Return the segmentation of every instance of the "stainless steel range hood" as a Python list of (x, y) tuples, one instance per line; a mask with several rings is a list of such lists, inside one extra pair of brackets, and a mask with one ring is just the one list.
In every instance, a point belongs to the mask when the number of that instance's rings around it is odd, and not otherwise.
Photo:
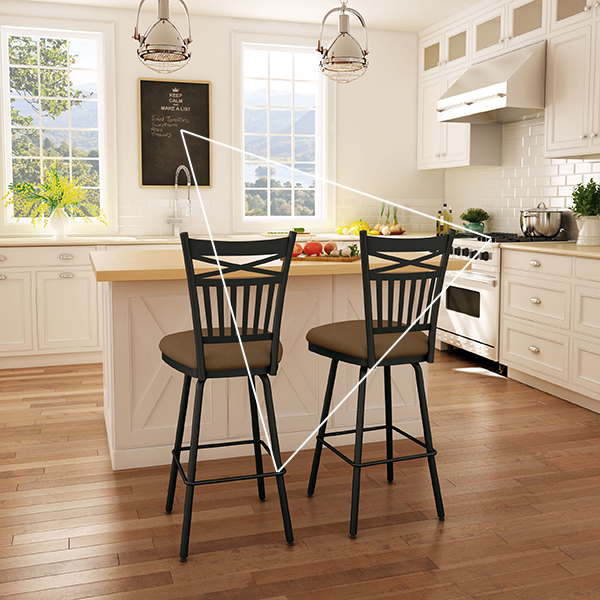
[(471, 66), (437, 102), (438, 121), (443, 122), (474, 123), (501, 123), (521, 120), (525, 116), (543, 111), (545, 103), (545, 85), (546, 41), (544, 41)]

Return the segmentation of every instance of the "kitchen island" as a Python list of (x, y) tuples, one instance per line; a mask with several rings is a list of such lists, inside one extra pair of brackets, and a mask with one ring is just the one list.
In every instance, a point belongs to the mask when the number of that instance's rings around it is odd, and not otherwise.
[[(182, 251), (178, 249), (154, 249), (141, 251), (91, 252), (92, 266), (102, 289), (104, 352), (104, 407), (112, 465), (116, 469), (166, 464), (170, 462), (183, 376), (162, 362), (158, 344), (163, 335), (192, 328)], [(282, 451), (294, 451), (318, 425), (329, 365), (328, 360), (308, 351), (305, 334), (313, 327), (331, 322), (363, 318), (363, 304), (360, 262), (294, 262), (290, 270), (283, 315), (281, 339), (284, 347), (284, 355), (277, 375), (272, 381)], [(209, 380), (205, 389), (201, 434), (202, 442), (248, 438), (251, 430), (247, 383), (243, 378)], [(406, 365), (392, 368), (394, 418), (399, 427), (416, 436), (422, 433), (420, 416), (412, 367)], [(384, 422), (382, 374), (375, 372), (368, 380), (366, 423)], [(340, 364), (333, 403), (340, 402), (358, 380), (358, 367)], [(354, 427), (356, 401), (352, 395), (331, 418), (331, 430)], [(252, 450), (239, 446), (225, 449), (202, 451), (201, 459), (229, 456)], [(461, 269), (467, 261), (452, 257), (451, 269)], [(367, 440), (379, 439), (372, 432)]]

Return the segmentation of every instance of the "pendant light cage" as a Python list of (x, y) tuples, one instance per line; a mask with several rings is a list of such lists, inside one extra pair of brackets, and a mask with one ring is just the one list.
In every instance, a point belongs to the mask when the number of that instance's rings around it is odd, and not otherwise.
[(166, 74), (174, 72), (184, 67), (189, 61), (192, 55), (188, 48), (191, 41), (191, 27), (189, 13), (184, 0), (178, 0), (184, 7), (188, 28), (188, 37), (184, 38), (177, 26), (171, 21), (169, 11), (169, 0), (158, 0), (158, 11), (157, 20), (151, 24), (143, 35), (139, 31), (139, 21), (141, 9), (146, 0), (142, 0), (139, 6), (133, 38), (140, 43), (137, 53), (141, 62), (148, 67), (160, 73)]
[[(341, 7), (337, 7), (329, 11), (323, 19), (318, 43), (317, 50), (321, 55), (319, 66), (325, 75), (338, 83), (348, 83), (357, 79), (365, 73), (368, 67), (368, 41), (366, 25), (362, 16), (354, 9), (347, 7), (347, 0), (341, 0)], [(339, 13), (338, 32), (326, 48), (322, 46), (321, 41), (326, 20), (332, 13)], [(365, 44), (364, 50), (355, 37), (350, 34), (349, 26), (350, 14), (354, 15), (359, 21), (363, 28)]]

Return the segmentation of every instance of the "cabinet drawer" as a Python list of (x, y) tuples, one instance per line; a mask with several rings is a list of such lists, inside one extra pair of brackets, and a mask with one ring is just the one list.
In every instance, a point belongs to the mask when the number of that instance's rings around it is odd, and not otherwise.
[(570, 380), (573, 385), (581, 389), (582, 392), (588, 394), (591, 392), (600, 397), (600, 346), (596, 343), (578, 338), (573, 338), (572, 342), (571, 376)]
[(591, 258), (575, 258), (575, 277), (579, 279), (589, 280), (593, 281), (600, 282), (600, 260)]
[(567, 277), (570, 277), (572, 272), (572, 258), (569, 256), (563, 256), (533, 252), (510, 250), (502, 250), (502, 264), (504, 269), (513, 269), (537, 274)]
[(531, 278), (521, 277), (510, 274), (503, 278), (502, 296), (503, 314), (518, 317), (566, 329), (570, 328), (570, 296), (571, 284), (566, 282), (540, 278)]
[(38, 247), (0, 248), (0, 269), (10, 267), (22, 267), (35, 268), (39, 266), (50, 266), (67, 267), (76, 265), (79, 266), (90, 266), (89, 253), (97, 248), (94, 246), (45, 246)]
[(545, 375), (561, 381), (568, 381), (568, 362), (569, 336), (562, 333), (558, 333), (517, 319), (503, 318), (502, 326), (501, 362), (522, 371), (536, 375)]

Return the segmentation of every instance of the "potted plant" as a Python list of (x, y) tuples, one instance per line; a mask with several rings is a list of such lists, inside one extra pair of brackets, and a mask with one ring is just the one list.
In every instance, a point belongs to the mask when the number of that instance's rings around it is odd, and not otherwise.
[(484, 229), (484, 221), (488, 220), (490, 216), (484, 209), (478, 208), (469, 208), (459, 216), (464, 221), (463, 225), (465, 228), (477, 233), (483, 233)]
[(42, 221), (44, 227), (50, 223), (55, 238), (64, 238), (69, 219), (81, 218), (86, 222), (90, 222), (92, 217), (97, 218), (102, 224), (107, 225), (106, 215), (98, 206), (86, 199), (86, 192), (78, 182), (58, 173), (55, 166), (51, 166), (45, 172), (41, 185), (37, 185), (27, 182), (11, 183), (8, 187), (9, 191), (4, 198), (5, 206), (13, 206), (19, 213), (17, 220), (25, 216), (29, 217), (34, 227)]
[(572, 193), (572, 211), (577, 220), (577, 224), (579, 231), (577, 242), (580, 245), (600, 245), (600, 184), (596, 183), (593, 179), (590, 179), (587, 185), (579, 184), (575, 187)]

